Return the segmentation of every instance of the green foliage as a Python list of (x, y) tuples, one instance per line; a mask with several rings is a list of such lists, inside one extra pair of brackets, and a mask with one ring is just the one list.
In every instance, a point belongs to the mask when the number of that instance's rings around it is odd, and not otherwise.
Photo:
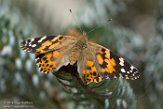
[[(157, 38), (151, 40), (150, 43), (154, 43), (152, 44), (153, 45), (149, 44), (147, 54), (144, 56), (146, 56), (145, 60), (147, 64), (146, 65), (144, 72), (145, 77), (144, 75), (146, 86), (146, 88), (148, 96), (150, 102), (156, 104), (154, 105), (150, 105), (151, 109), (153, 108), (157, 109), (161, 109), (163, 106), (162, 102), (163, 97), (162, 88), (161, 90), (163, 80), (163, 76), (162, 71), (163, 73), (163, 66), (162, 68), (163, 62), (162, 60), (163, 56), (162, 58), (163, 49), (163, 45), (162, 43), (163, 39), (161, 37), (157, 37)], [(156, 54), (153, 54), (154, 53)]]

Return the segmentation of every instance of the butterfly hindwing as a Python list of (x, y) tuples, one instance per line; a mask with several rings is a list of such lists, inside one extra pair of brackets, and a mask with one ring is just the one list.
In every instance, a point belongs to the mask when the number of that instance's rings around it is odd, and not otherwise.
[(94, 55), (91, 53), (89, 49), (84, 51), (80, 54), (82, 55), (78, 61), (77, 63), (78, 67), (78, 71), (80, 76), (84, 83), (88, 84), (92, 82), (96, 82), (95, 83), (102, 81), (103, 78), (100, 76), (98, 66), (95, 65), (97, 65), (94, 59)]
[(59, 56), (59, 52), (57, 51), (52, 51), (44, 54), (40, 54), (36, 55), (36, 56), (35, 60), (41, 72), (46, 72), (44, 73), (48, 72), (47, 73), (53, 70), (54, 69), (56, 69), (57, 59)]
[(61, 67), (65, 65), (69, 64), (69, 55), (66, 53), (69, 51), (68, 46), (63, 46), (65, 47), (61, 47), (63, 48), (59, 50), (55, 50), (47, 53), (41, 54), (36, 55), (36, 56), (35, 60), (41, 72), (46, 73), (53, 72), (53, 73), (55, 72)]

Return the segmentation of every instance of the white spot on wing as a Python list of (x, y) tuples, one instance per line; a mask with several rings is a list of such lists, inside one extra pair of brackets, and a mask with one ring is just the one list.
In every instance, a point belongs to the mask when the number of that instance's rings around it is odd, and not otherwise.
[(106, 79), (110, 79), (110, 77), (106, 77)]
[(34, 39), (34, 38), (32, 38), (31, 40), (33, 43)]
[(28, 45), (29, 46), (33, 46), (31, 45), (32, 41), (31, 40)]
[(103, 80), (102, 79), (101, 77), (97, 77), (99, 78), (99, 82)]
[(48, 36), (45, 36), (43, 37), (39, 40), (37, 41), (40, 43)]
[(121, 58), (119, 58), (120, 63), (118, 63), (122, 66), (124, 66), (124, 60), (121, 56)]
[(130, 69), (133, 70), (134, 68), (135, 67), (131, 65)]
[(127, 76), (124, 78), (129, 79), (129, 77)]
[(36, 47), (36, 44), (34, 44), (30, 47)]
[(121, 72), (124, 73), (126, 72), (124, 68), (121, 68)]

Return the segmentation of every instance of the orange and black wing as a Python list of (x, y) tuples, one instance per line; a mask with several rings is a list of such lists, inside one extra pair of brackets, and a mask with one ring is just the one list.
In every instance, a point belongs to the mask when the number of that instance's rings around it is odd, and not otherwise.
[[(127, 79), (129, 79), (133, 80), (138, 78), (139, 77), (139, 73), (137, 69), (132, 65), (127, 62), (124, 58), (120, 57), (119, 57), (112, 52), (108, 49), (104, 47), (94, 43), (89, 42), (88, 48), (90, 49), (84, 53), (82, 54), (86, 56), (81, 56), (84, 57), (88, 57), (84, 59), (80, 59), (78, 67), (82, 67), (80, 68), (78, 68), (79, 73), (84, 82), (88, 84), (92, 82), (96, 82), (95, 83), (99, 82), (104, 79), (115, 78), (119, 78), (119, 77)], [(83, 64), (84, 63), (86, 64)]]
[(76, 37), (70, 36), (65, 36), (60, 35), (56, 36), (44, 36), (39, 38), (35, 38), (24, 41), (21, 44), (21, 48), (26, 51), (31, 53), (35, 53), (36, 55), (36, 56), (35, 60), (41, 72), (45, 73), (52, 72), (56, 71), (61, 67), (68, 64), (69, 62), (69, 57), (68, 59), (69, 54), (68, 53), (69, 51), (74, 45), (76, 41)]
[(58, 49), (63, 46), (67, 44), (73, 43), (75, 39), (75, 37), (69, 36), (57, 35), (59, 36), (46, 36), (35, 38), (29, 39), (22, 42), (21, 43), (20, 47), (25, 51), (33, 53), (41, 54), (45, 53)]
[(137, 69), (132, 65), (128, 63), (125, 59), (116, 55), (108, 49), (105, 48), (99, 45), (95, 46), (97, 47), (96, 57), (98, 64), (100, 67), (100, 74), (104, 79), (111, 78), (116, 78), (120, 77), (122, 78), (129, 79), (133, 80), (138, 78), (140, 74), (139, 73)]
[(67, 53), (69, 49), (66, 47), (64, 47), (60, 50), (55, 50), (47, 53), (41, 54), (36, 55), (36, 56), (35, 60), (41, 72), (46, 73), (53, 72), (53, 73), (57, 71), (57, 69), (58, 71), (60, 67), (65, 66), (69, 64), (69, 55)]
[(96, 61), (94, 59), (93, 54), (91, 55), (91, 53), (87, 52), (85, 52), (86, 54), (92, 56), (93, 57), (86, 57), (88, 56), (82, 57), (84, 56), (80, 57), (80, 58), (77, 63), (77, 66), (80, 77), (84, 83), (88, 84), (94, 82), (96, 83), (102, 81), (103, 79), (104, 78), (100, 75), (99, 71), (99, 67), (96, 65)]

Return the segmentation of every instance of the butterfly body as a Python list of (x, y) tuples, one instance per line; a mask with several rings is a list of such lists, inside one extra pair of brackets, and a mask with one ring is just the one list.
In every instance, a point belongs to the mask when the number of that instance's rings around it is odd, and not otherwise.
[(113, 78), (117, 78), (119, 77), (133, 80), (138, 78), (139, 77), (139, 73), (137, 69), (133, 66), (128, 63), (124, 58), (120, 57), (119, 57), (113, 53), (108, 49), (100, 45), (88, 41), (86, 34), (81, 34), (83, 35), (72, 36), (74, 35), (68, 35), (48, 36), (44, 36), (39, 38), (31, 39), (24, 41), (21, 44), (21, 48), (26, 51), (28, 52), (35, 53), (36, 55), (35, 61), (39, 67), (40, 71), (45, 73), (58, 71), (62, 66), (65, 66), (69, 64), (73, 66), (76, 62), (77, 64), (77, 70), (82, 81), (87, 84), (92, 83), (92, 82), (97, 83), (105, 79)]
[(88, 41), (86, 36), (85, 35), (76, 36), (78, 37), (78, 39), (75, 43), (70, 52), (71, 52), (69, 58), (70, 64), (72, 65), (76, 63), (80, 56), (82, 51), (84, 51), (84, 48), (85, 50), (88, 46)]

